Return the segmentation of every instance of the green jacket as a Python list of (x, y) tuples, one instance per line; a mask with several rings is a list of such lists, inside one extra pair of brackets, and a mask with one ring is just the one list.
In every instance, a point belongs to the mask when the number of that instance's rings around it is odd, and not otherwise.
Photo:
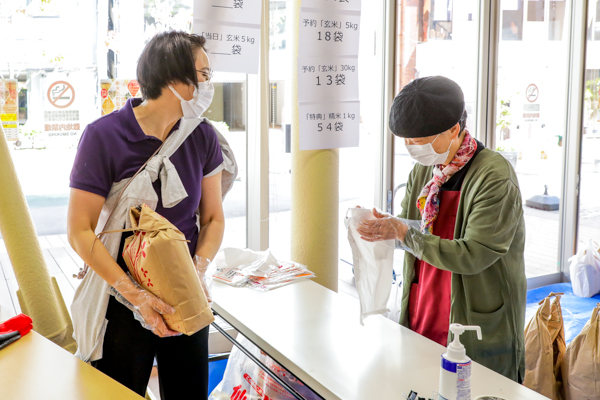
[[(423, 260), (440, 269), (452, 272), (450, 323), (481, 326), (483, 341), (478, 341), (475, 333), (469, 331), (460, 336), (467, 355), (475, 361), (515, 381), (525, 376), (524, 329), (527, 285), (524, 268), (525, 227), (523, 217), (522, 200), (516, 174), (504, 157), (485, 148), (474, 159), (463, 182), (456, 220), (454, 240), (444, 240), (437, 236), (418, 233), (413, 237), (406, 237), (405, 245), (413, 249), (421, 243), (423, 247)], [(427, 167), (417, 164), (410, 173), (402, 206), (401, 218), (420, 220), (421, 216), (416, 204), (421, 190), (433, 175), (433, 167)], [(415, 257), (406, 251), (404, 263), (402, 305), (400, 323), (407, 327), (410, 289), (415, 277)]]

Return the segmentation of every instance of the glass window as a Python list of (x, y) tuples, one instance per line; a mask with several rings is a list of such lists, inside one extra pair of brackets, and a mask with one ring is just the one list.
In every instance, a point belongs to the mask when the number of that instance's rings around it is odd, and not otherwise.
[(291, 108), (296, 100), (291, 97), (292, 79), (292, 59), (293, 55), (287, 44), (291, 33), (290, 26), (287, 22), (291, 17), (293, 4), (283, 0), (270, 0), (270, 45), (269, 62), (270, 96), (269, 121), (269, 245), (278, 259), (290, 259), (291, 255)]
[[(366, 208), (379, 207), (375, 202), (375, 194), (379, 189), (380, 183), (375, 179), (380, 160), (381, 112), (381, 106), (383, 98), (382, 76), (383, 68), (383, 57), (381, 51), (384, 31), (382, 17), (383, 13), (380, 7), (366, 7), (364, 1), (361, 9), (358, 68), (360, 110), (359, 147), (339, 148), (339, 234), (338, 238), (339, 278), (339, 290), (351, 293), (356, 293), (354, 288), (353, 259), (352, 251), (349, 243), (347, 230), (344, 223), (346, 215), (348, 209), (359, 205)], [(401, 264), (397, 263), (393, 266), (401, 268)]]
[[(397, 33), (395, 94), (399, 92), (404, 86), (416, 78), (439, 75), (447, 77), (457, 82), (464, 92), (467, 115), (467, 129), (476, 137), (485, 137), (484, 133), (475, 132), (475, 124), (477, 89), (478, 51), (478, 20), (479, 10), (477, 1), (454, 1), (438, 0), (429, 2), (420, 2), (413, 6), (406, 2), (399, 2), (397, 12)], [(409, 174), (415, 163), (409, 156), (402, 139), (394, 136), (394, 190), (393, 213), (399, 214), (401, 201), (404, 195), (404, 188)]]
[(502, 0), (501, 5), (501, 23), (503, 34), (498, 46), (498, 58), (496, 112), (495, 150), (507, 158), (516, 170), (522, 195), (527, 234), (525, 250), (526, 276), (532, 277), (556, 272), (558, 267), (559, 231), (559, 204), (561, 192), (567, 107), (567, 92), (569, 45), (568, 24), (569, 18), (565, 11), (570, 9), (570, 1), (539, 1), (537, 5), (523, 7), (523, 0)]
[(81, 2), (73, 0), (43, 2), (22, 0), (10, 1), (2, 0), (0, 4), (0, 36), (2, 40), (2, 56), (0, 60), (0, 97), (5, 94), (5, 101), (0, 100), (0, 113), (9, 143), (12, 158), (39, 235), (66, 234), (66, 211), (69, 189), (69, 176), (79, 138), (85, 125), (100, 116), (97, 101), (98, 92), (97, 51), (97, 15), (96, 2)]
[[(191, 32), (193, 0), (155, 0), (107, 1), (101, 10), (96, 3), (71, 0), (58, 1), (0, 0), (0, 33), (4, 56), (0, 60), (0, 112), (4, 127), (11, 144), (11, 153), (39, 235), (65, 235), (70, 173), (79, 139), (86, 125), (102, 116), (119, 109), (131, 97), (140, 97), (139, 86), (135, 80), (137, 61), (146, 41), (157, 33), (173, 29)], [(224, 202), (227, 225), (223, 246), (246, 247), (246, 74), (214, 74), (215, 100), (204, 115), (211, 120), (229, 141), (240, 167), (238, 180)]]
[(212, 80), (215, 90), (212, 104), (204, 115), (214, 124), (227, 140), (235, 156), (239, 171), (237, 180), (228, 194), (223, 204), (226, 221), (226, 227), (222, 247), (231, 247), (246, 248), (246, 187), (247, 180), (246, 157), (247, 134), (246, 123), (246, 74), (221, 73), (215, 72)]
[(600, 246), (600, 184), (600, 109), (599, 105), (600, 93), (600, 1), (594, 0), (589, 2), (587, 33), (587, 55), (585, 69), (585, 89), (582, 139), (579, 220), (578, 233), (579, 245), (588, 240), (595, 240)]

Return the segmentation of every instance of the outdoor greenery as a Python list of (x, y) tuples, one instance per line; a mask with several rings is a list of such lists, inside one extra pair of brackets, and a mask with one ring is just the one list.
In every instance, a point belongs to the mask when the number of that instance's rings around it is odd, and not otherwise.
[(512, 147), (502, 146), (498, 146), (497, 148), (496, 146), (496, 151), (501, 152), (515, 152), (516, 150)]
[(502, 131), (509, 128), (512, 122), (512, 117), (510, 109), (510, 100), (500, 100), (500, 104), (497, 122), (496, 126)]
[[(39, 145), (39, 139), (40, 141), (42, 135), (42, 131), (37, 131), (39, 130), (25, 128), (24, 126), (20, 126), (19, 128), (20, 136), (21, 137), (27, 140), (31, 143), (31, 147), (26, 147), (31, 149), (38, 148), (36, 145), (36, 141), (37, 139)], [(25, 149), (24, 147), (20, 146), (16, 148)], [(43, 146), (45, 147), (39, 147), (39, 149), (44, 149), (47, 147)]]

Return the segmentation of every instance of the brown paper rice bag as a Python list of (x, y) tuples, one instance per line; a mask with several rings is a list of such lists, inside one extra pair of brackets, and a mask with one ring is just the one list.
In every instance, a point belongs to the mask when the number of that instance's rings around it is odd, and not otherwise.
[(188, 335), (192, 335), (210, 324), (214, 319), (211, 309), (194, 267), (185, 236), (173, 224), (144, 204), (140, 207), (131, 207), (130, 212), (130, 217), (133, 229), (140, 229), (125, 240), (123, 255), (126, 264), (132, 276), (142, 287), (175, 308), (176, 312), (171, 315), (162, 315), (169, 329)]
[(562, 313), (560, 303), (560, 294), (552, 293), (541, 302), (535, 316), (530, 321), (525, 330), (525, 348), (526, 370), (523, 385), (541, 394), (554, 400), (563, 400), (562, 378), (560, 368), (566, 348)]
[(583, 328), (581, 333), (573, 339), (566, 351), (563, 360), (562, 371), (566, 400), (577, 400), (600, 399), (600, 325), (600, 303), (598, 303), (592, 314), (590, 319)]

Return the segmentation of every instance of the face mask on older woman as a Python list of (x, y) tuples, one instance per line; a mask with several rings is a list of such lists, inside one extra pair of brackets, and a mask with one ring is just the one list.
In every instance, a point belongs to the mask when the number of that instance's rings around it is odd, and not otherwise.
[(454, 139), (450, 143), (446, 152), (440, 154), (435, 151), (432, 144), (439, 136), (438, 134), (435, 140), (429, 143), (422, 145), (405, 145), (408, 151), (410, 156), (416, 161), (425, 166), (429, 166), (443, 164), (447, 159), (449, 155), (450, 148)]

